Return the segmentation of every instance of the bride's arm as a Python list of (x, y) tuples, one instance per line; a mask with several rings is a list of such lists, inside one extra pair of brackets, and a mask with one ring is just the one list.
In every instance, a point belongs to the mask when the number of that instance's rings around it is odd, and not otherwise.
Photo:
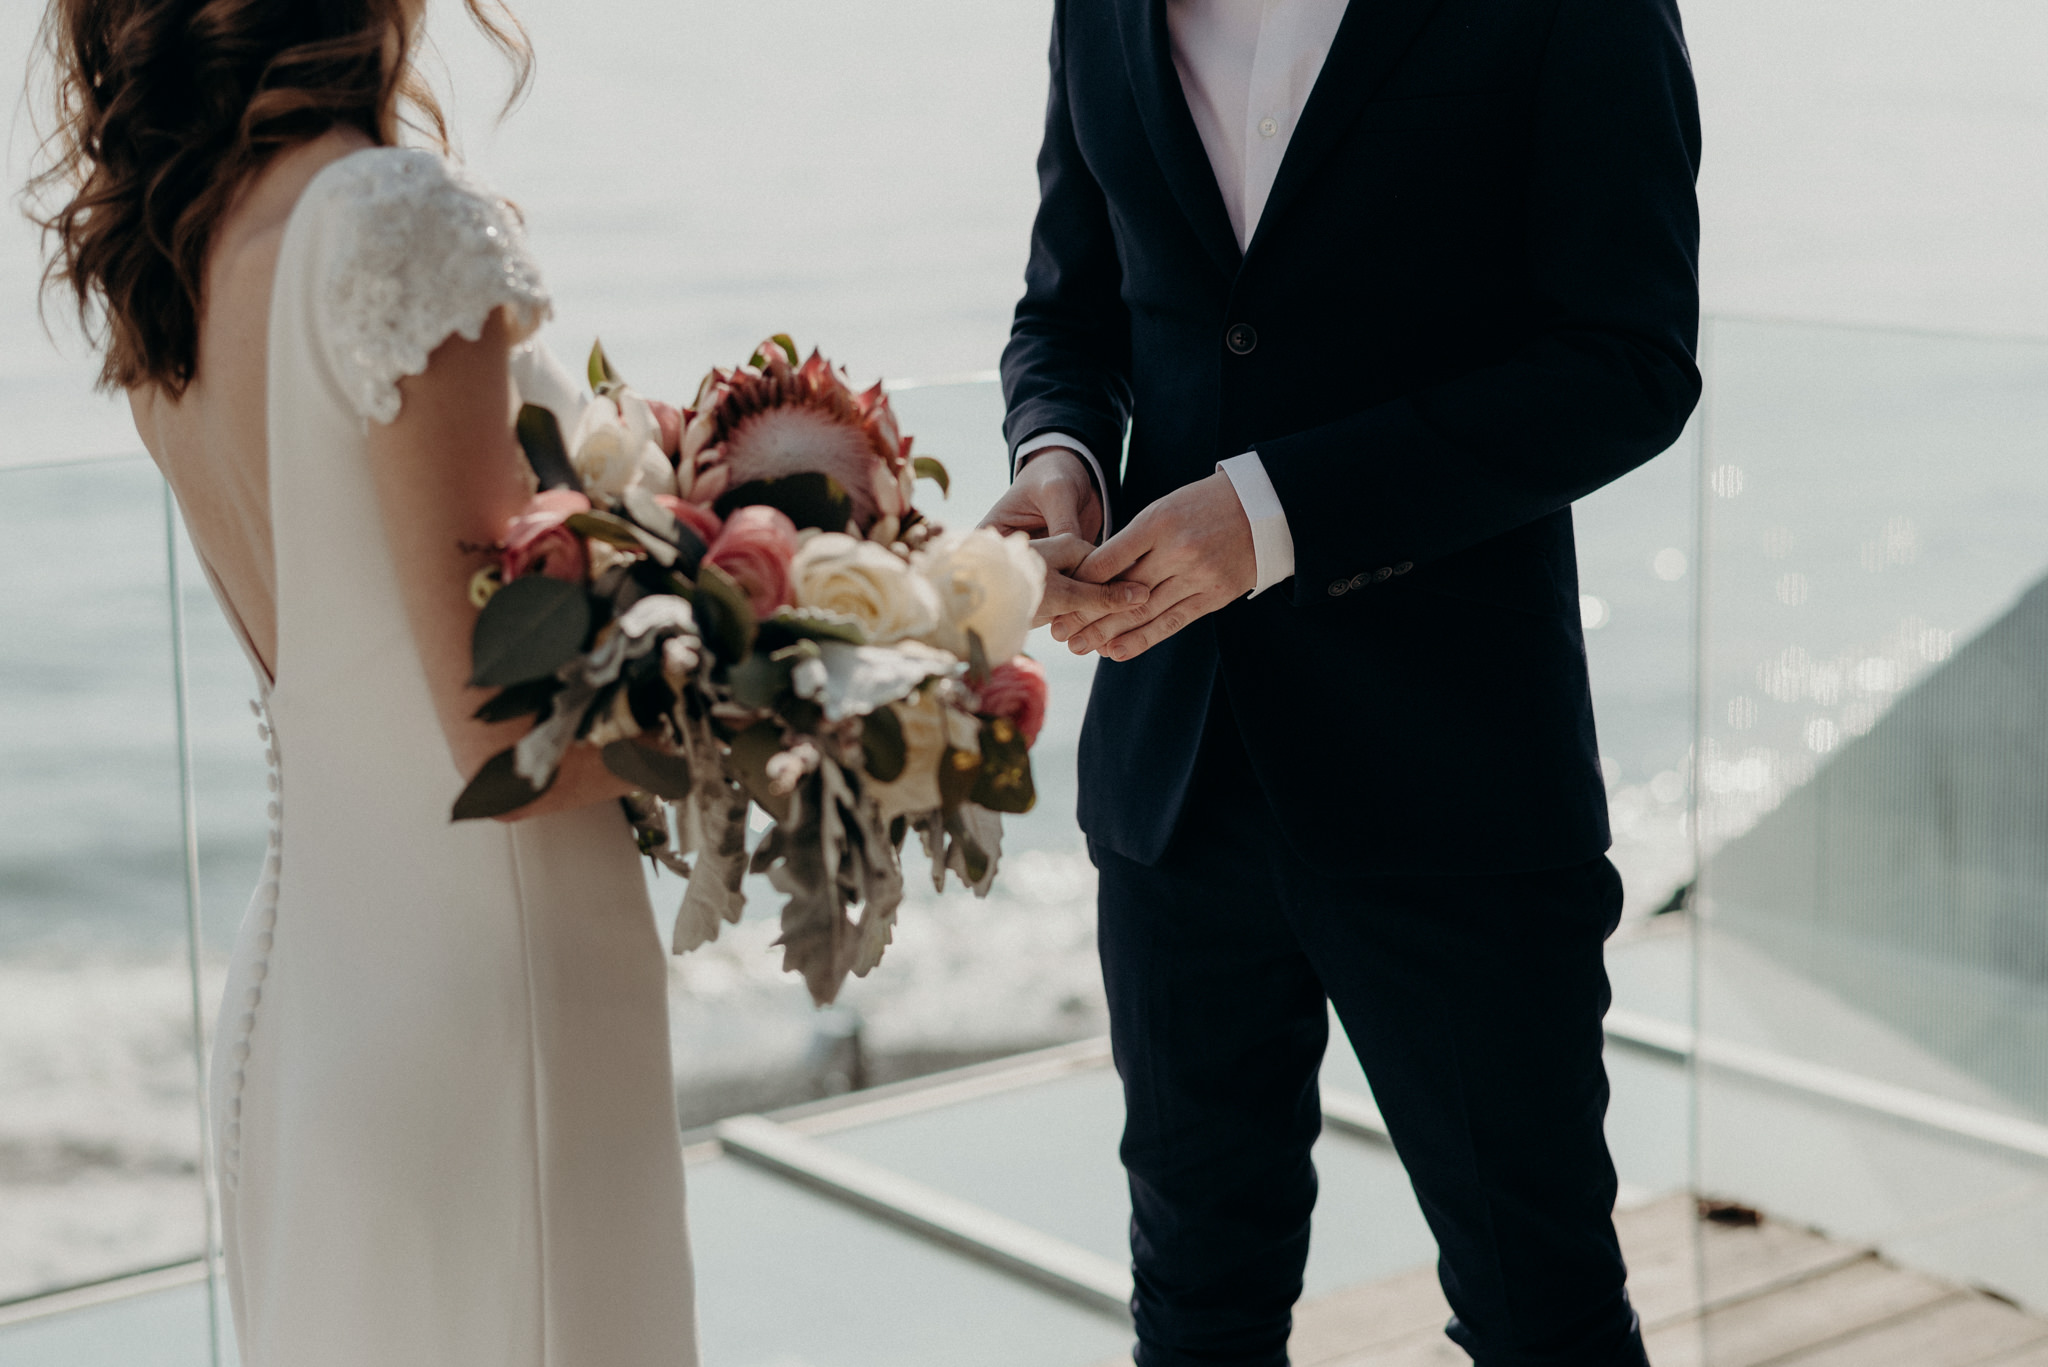
[[(425, 372), (399, 381), (403, 406), (391, 424), (370, 423), (369, 458), (386, 533), (419, 656), (456, 769), (466, 782), (487, 760), (519, 739), (532, 724), (527, 720), (486, 725), (472, 718), (491, 691), (470, 687), (470, 641), (479, 611), (469, 603), (468, 584), (480, 563), (472, 548), (496, 543), (527, 502), (524, 460), (513, 434), (515, 397), (507, 367), (513, 336), (503, 309), (494, 313), (476, 342), (452, 335), (432, 353)], [(590, 747), (571, 746), (553, 785), (540, 799), (502, 819), (518, 820), (623, 797), (631, 788), (608, 771)]]

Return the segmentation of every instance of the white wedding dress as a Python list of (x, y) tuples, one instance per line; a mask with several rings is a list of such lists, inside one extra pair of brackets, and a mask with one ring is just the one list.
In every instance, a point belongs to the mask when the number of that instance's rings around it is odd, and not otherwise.
[(259, 722), (273, 764), (270, 857), (235, 950), (219, 1026), (211, 1096), (235, 1323), (245, 1367), (687, 1367), (696, 1362), (693, 1292), (667, 1031), (666, 966), (629, 830), (615, 803), (509, 825), (448, 819), (462, 782), (436, 720), (385, 540), (366, 459), (366, 426), (398, 415), (398, 378), (424, 370), (429, 352), (454, 333), (474, 338), (497, 307), (537, 325), (548, 303), (514, 213), (431, 152), (379, 148), (349, 154), (319, 173), (293, 211), (277, 265), (268, 339), (268, 447), (277, 595), (277, 671)]

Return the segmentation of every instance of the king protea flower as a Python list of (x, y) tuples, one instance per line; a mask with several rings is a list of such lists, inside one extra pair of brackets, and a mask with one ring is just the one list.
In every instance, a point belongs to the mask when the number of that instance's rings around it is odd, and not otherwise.
[(900, 432), (880, 382), (857, 394), (817, 351), (797, 367), (779, 339), (762, 343), (754, 363), (731, 371), (714, 370), (705, 378), (693, 409), (685, 413), (677, 476), (678, 493), (696, 504), (711, 505), (728, 490), (758, 480), (818, 471), (834, 478), (852, 500), (854, 521), (864, 534), (885, 519), (899, 520), (910, 510), (915, 477), (910, 456), (912, 441)]

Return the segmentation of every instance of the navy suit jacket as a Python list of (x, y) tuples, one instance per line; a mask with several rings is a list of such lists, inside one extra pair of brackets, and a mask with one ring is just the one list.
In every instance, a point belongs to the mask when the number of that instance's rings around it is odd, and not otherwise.
[(1246, 449), (1258, 451), (1284, 507), (1297, 553), (1294, 579), (1204, 618), (1132, 662), (1099, 664), (1080, 747), (1080, 821), (1092, 839), (1129, 858), (1155, 864), (1171, 836), (1219, 686), (1263, 788), (1302, 857), (1325, 868), (1384, 874), (1524, 871), (1584, 862), (1610, 843), (1581, 628), (1570, 504), (1674, 444), (1696, 403), (1699, 115), (1674, 0), (1359, 0), (1350, 7), (1295, 132), (1251, 244), (1240, 252), (1173, 66), (1163, 0), (1056, 0), (1048, 113), (1026, 287), (1003, 360), (1010, 448), (1051, 429), (1082, 437), (1102, 459), (1118, 522)]

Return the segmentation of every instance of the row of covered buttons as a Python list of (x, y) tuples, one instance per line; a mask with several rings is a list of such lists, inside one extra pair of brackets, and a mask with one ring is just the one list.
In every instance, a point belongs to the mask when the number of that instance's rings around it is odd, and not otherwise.
[(1371, 584), (1384, 581), (1394, 576), (1407, 574), (1413, 567), (1412, 562), (1404, 561), (1392, 566), (1385, 566), (1373, 571), (1362, 572), (1349, 580), (1338, 579), (1329, 586), (1328, 592), (1331, 597), (1339, 597), (1353, 590), (1361, 589)]

